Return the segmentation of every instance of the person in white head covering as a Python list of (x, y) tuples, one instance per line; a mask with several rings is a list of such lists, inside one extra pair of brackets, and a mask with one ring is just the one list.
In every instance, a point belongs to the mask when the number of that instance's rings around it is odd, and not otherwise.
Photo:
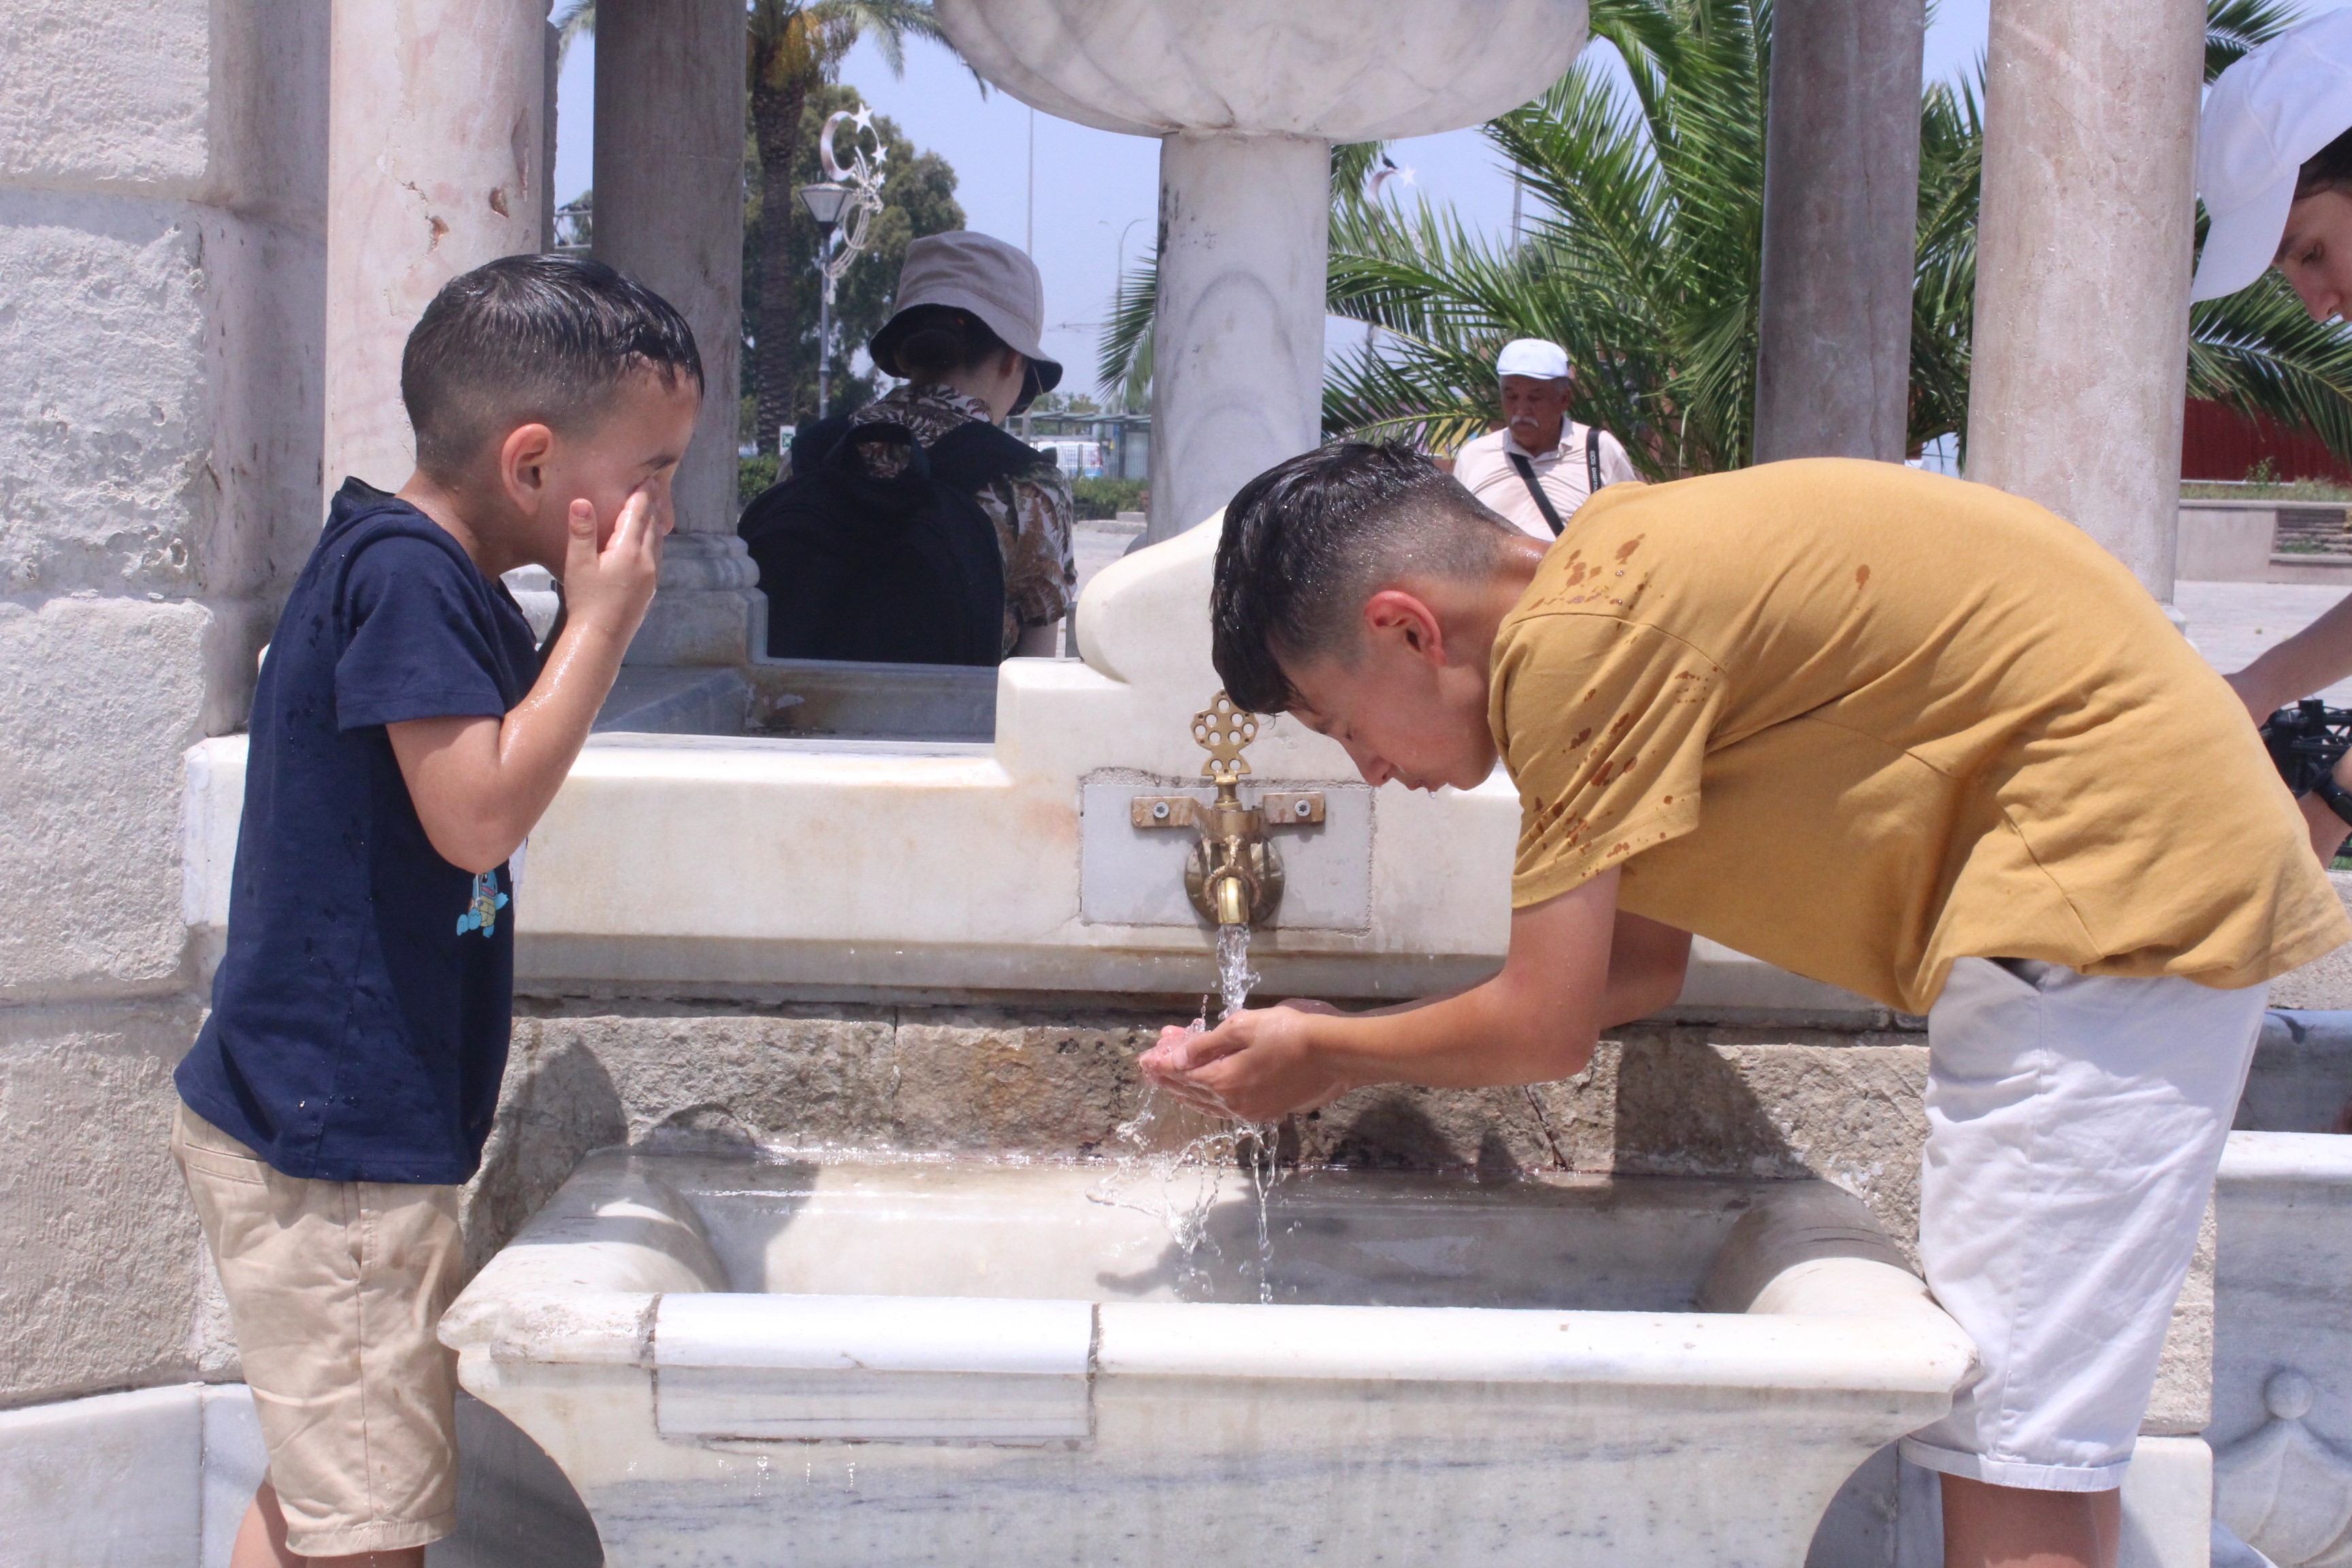
[[(2191, 292), (2192, 301), (2219, 298), (2251, 285), (2275, 265), (2315, 321), (2336, 319), (2352, 306), (2352, 8), (2329, 13), (2286, 31), (2231, 66), (2212, 85), (2201, 116), (2198, 184), (2210, 220)], [(2258, 723), (2288, 703), (2352, 675), (2352, 597), (2227, 679)], [(2302, 800), (2316, 853), (2331, 860), (2352, 826), (2352, 758), (2328, 782)]]
[(1496, 361), (1505, 426), (1467, 443), (1454, 459), (1454, 475), (1484, 504), (1531, 536), (1547, 541), (1558, 536), (1574, 512), (1603, 485), (1639, 479), (1621, 443), (1604, 431), (1577, 425), (1566, 412), (1574, 384), (1569, 357), (1560, 344), (1526, 337), (1506, 343)]
[(2197, 182), (2210, 220), (2191, 293), (2192, 301), (2220, 298), (2249, 286), (2275, 264), (2316, 321), (2331, 320), (2352, 303), (2352, 9), (2336, 10), (2287, 30), (2233, 64), (2213, 83), (2201, 115)]

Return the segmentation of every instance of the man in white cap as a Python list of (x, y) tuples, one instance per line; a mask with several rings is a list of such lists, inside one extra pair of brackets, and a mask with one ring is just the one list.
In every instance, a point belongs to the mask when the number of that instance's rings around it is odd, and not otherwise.
[[(2352, 8), (2329, 13), (2286, 31), (2231, 66), (2213, 84), (2203, 110), (2198, 163), (2199, 186), (2211, 220), (2191, 291), (2192, 301), (2219, 298), (2248, 287), (2274, 264), (2315, 321), (2336, 319), (2352, 306)], [(2227, 679), (2258, 721), (2287, 703), (2352, 675), (2352, 598)], [(2352, 765), (2339, 765), (2334, 787), (2315, 791), (2302, 800), (2316, 853), (2329, 860), (2352, 827)]]
[(1570, 517), (1602, 486), (1640, 479), (1620, 442), (1605, 432), (1575, 424), (1566, 414), (1573, 383), (1569, 357), (1560, 344), (1525, 337), (1505, 344), (1496, 363), (1505, 426), (1465, 444), (1454, 461), (1454, 475), (1480, 502), (1533, 537), (1547, 541), (1559, 536)]

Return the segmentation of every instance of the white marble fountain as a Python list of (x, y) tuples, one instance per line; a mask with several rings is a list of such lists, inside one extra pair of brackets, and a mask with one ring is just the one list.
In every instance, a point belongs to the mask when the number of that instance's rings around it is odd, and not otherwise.
[(964, 58), (994, 85), (1045, 112), (1100, 129), (1161, 139), (1150, 538), (1162, 540), (1218, 508), (1251, 476), (1318, 441), (1323, 375), (1329, 152), (1331, 143), (1428, 134), (1475, 124), (1537, 97), (1568, 68), (1586, 42), (1586, 0), (1323, 0), (1285, 6), (1248, 0), (938, 0), (938, 19)]
[(1273, 1188), (1270, 1304), (1261, 1304), (1256, 1202), (1244, 1175), (1228, 1173), (1194, 1249), (1175, 1245), (1152, 1179), (1095, 1165), (720, 1160), (612, 1152), (591, 1157), (444, 1319), (465, 1386), (526, 1430), (562, 1467), (593, 1517), (611, 1568), (769, 1563), (820, 1568), (1292, 1563), (1799, 1565), (1832, 1494), (1874, 1449), (1943, 1412), (1974, 1351), (1854, 1200), (1827, 1184), (1580, 1178), (1489, 1186), (1382, 1173), (1297, 1174)]

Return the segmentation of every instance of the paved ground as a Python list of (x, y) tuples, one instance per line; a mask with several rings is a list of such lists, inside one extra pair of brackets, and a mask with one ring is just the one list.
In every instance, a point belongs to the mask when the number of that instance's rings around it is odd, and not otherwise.
[[(2176, 585), (2175, 605), (2186, 620), (2189, 637), (2211, 663), (2225, 672), (2240, 668), (2262, 652), (2302, 628), (2346, 595), (2343, 589), (2331, 585), (2195, 582), (2183, 581)], [(2335, 706), (2352, 707), (2352, 679), (2322, 692)]]

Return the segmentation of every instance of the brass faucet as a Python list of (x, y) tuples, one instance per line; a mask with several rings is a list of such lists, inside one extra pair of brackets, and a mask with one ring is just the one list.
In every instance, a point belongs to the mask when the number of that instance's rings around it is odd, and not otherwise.
[(1253, 770), (1242, 752), (1258, 734), (1257, 716), (1237, 710), (1224, 692), (1219, 690), (1211, 706), (1192, 718), (1193, 739), (1210, 754), (1201, 769), (1215, 787), (1214, 800), (1204, 804), (1189, 795), (1134, 797), (1130, 820), (1140, 828), (1199, 828), (1187, 858), (1183, 881), (1193, 906), (1220, 927), (1265, 925), (1278, 906), (1284, 888), (1282, 864), (1266, 837), (1269, 826), (1301, 826), (1322, 823), (1326, 805), (1321, 792), (1264, 792), (1257, 805), (1245, 805), (1240, 795), (1241, 780)]

